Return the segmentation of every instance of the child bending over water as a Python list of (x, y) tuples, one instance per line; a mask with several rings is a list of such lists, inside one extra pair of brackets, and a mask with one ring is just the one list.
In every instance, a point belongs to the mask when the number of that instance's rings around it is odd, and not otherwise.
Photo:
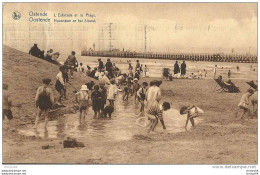
[(204, 113), (203, 110), (202, 110), (196, 106), (194, 105), (192, 106), (185, 106), (180, 109), (180, 113), (181, 115), (186, 114), (187, 114), (187, 118), (185, 126), (186, 132), (187, 130), (187, 125), (189, 121), (189, 119), (191, 123), (193, 128), (195, 128), (195, 124), (194, 119), (195, 118), (200, 116), (200, 114)]
[(146, 114), (148, 118), (148, 120), (151, 120), (151, 124), (149, 129), (148, 132), (149, 133), (154, 130), (158, 123), (158, 121), (159, 119), (163, 127), (163, 129), (166, 129), (163, 118), (163, 111), (168, 111), (166, 110), (170, 109), (170, 104), (168, 102), (164, 102), (162, 105), (157, 102), (155, 102), (150, 105), (149, 106), (147, 110)]

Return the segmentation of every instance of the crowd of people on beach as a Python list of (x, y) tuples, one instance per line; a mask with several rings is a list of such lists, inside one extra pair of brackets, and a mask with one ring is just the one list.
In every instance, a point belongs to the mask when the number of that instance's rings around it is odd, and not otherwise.
[[(66, 90), (68, 85), (74, 87), (75, 101), (74, 108), (79, 111), (79, 125), (84, 125), (86, 116), (91, 105), (94, 112), (93, 118), (111, 118), (115, 108), (115, 100), (121, 100), (117, 98), (118, 93), (123, 93), (122, 103), (126, 103), (130, 100), (133, 100), (135, 104), (140, 104), (140, 113), (137, 117), (141, 117), (145, 116), (149, 122), (149, 127), (148, 132), (153, 132), (159, 121), (160, 121), (164, 130), (166, 127), (163, 118), (163, 111), (168, 111), (171, 107), (169, 102), (162, 102), (162, 92), (160, 86), (163, 82), (160, 80), (153, 80), (149, 83), (145, 81), (140, 84), (140, 74), (143, 73), (146, 75), (149, 71), (146, 64), (144, 67), (137, 59), (133, 68), (131, 60), (127, 61), (128, 65), (128, 73), (121, 73), (121, 70), (108, 57), (105, 65), (100, 57), (97, 61), (97, 67), (91, 69), (90, 65), (84, 66), (83, 63), (78, 64), (76, 57), (76, 52), (73, 50), (64, 63), (65, 64), (60, 65), (56, 78), (55, 88), (59, 95), (57, 102), (54, 101), (54, 94), (52, 90), (50, 78), (45, 78), (42, 80), (42, 84), (37, 90), (35, 98), (36, 107), (38, 109), (33, 128), (37, 129), (40, 118), (43, 113), (45, 113), (45, 121), (44, 128), (47, 130), (49, 111), (52, 110), (54, 105), (65, 107), (62, 101), (67, 100)], [(257, 111), (257, 87), (255, 90), (249, 89), (243, 96), (238, 106), (244, 111), (241, 115), (242, 120), (249, 112), (249, 103), (253, 103), (255, 108), (253, 112)], [(195, 105), (183, 106), (180, 110), (180, 115), (188, 115), (185, 126), (186, 130), (189, 120), (194, 128), (195, 128), (194, 118), (200, 116), (204, 111)], [(6, 115), (9, 121), (13, 118), (11, 108), (12, 104), (8, 90), (8, 84), (3, 84), (3, 119)], [(74, 85), (70, 83), (70, 79), (73, 79), (74, 72), (96, 79), (98, 83), (94, 83), (94, 81), (87, 82), (81, 86), (80, 90), (77, 90)], [(184, 77), (186, 73), (186, 64), (184, 60), (179, 68), (178, 61), (177, 60), (173, 68), (174, 75), (180, 74), (181, 77)], [(49, 59), (53, 60), (53, 51), (49, 50), (44, 60), (52, 62)], [(33, 45), (35, 46), (28, 52), (34, 56), (37, 49), (37, 45)], [(214, 78), (218, 72), (216, 70), (217, 66), (214, 67)], [(230, 77), (230, 70), (227, 75)], [(205, 71), (205, 78), (207, 73)]]

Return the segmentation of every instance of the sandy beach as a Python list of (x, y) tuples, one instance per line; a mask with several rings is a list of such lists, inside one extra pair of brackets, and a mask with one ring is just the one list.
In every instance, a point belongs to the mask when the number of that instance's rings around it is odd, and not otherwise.
[[(240, 89), (242, 93), (229, 93), (213, 92), (216, 82), (212, 79), (175, 79), (172, 81), (163, 80), (161, 87), (163, 93), (163, 97), (162, 101), (169, 101), (172, 105), (172, 109), (179, 110), (182, 106), (195, 104), (205, 111), (205, 115), (201, 117), (197, 123), (197, 127), (186, 132), (166, 132), (157, 132), (153, 134), (149, 134), (145, 128), (140, 127), (136, 127), (134, 118), (138, 112), (138, 108), (131, 108), (120, 106), (119, 97), (115, 115), (111, 121), (93, 120), (90, 112), (86, 119), (91, 127), (100, 129), (91, 134), (86, 131), (81, 131), (84, 135), (77, 139), (84, 143), (85, 147), (81, 148), (73, 148), (67, 149), (63, 148), (62, 141), (67, 137), (69, 133), (62, 132), (63, 136), (57, 136), (56, 131), (54, 136), (50, 137), (53, 133), (49, 130), (49, 137), (43, 137), (41, 132), (40, 136), (30, 135), (23, 135), (20, 131), (32, 127), (36, 111), (34, 100), (35, 93), (43, 78), (49, 76), (52, 80), (52, 87), (56, 99), (59, 94), (54, 90), (55, 78), (58, 71), (58, 66), (52, 64), (31, 56), (26, 53), (4, 46), (3, 49), (3, 83), (9, 84), (9, 90), (15, 107), (12, 108), (14, 117), (13, 121), (13, 127), (8, 127), (4, 122), (3, 129), (3, 163), (43, 163), (50, 164), (54, 163), (63, 164), (257, 164), (257, 119), (241, 120), (235, 116), (235, 112), (238, 108), (237, 106), (242, 95), (249, 87), (245, 82), (257, 79), (257, 73), (253, 72), (249, 79), (239, 78), (232, 80)], [(74, 97), (73, 91), (74, 87), (68, 85), (68, 100), (64, 102), (67, 108), (54, 112), (52, 120), (54, 125), (63, 118), (69, 118), (68, 122), (72, 122), (70, 127), (76, 127), (72, 121), (77, 121), (77, 116), (72, 112), (72, 108)], [(82, 84), (92, 80), (91, 78), (76, 73), (71, 82), (76, 88), (80, 88)], [(120, 110), (132, 111), (133, 116), (120, 116)], [(161, 78), (141, 78), (140, 83), (144, 81), (149, 82), (154, 79), (162, 79)], [(117, 127), (112, 124), (122, 120), (122, 127)], [(173, 119), (181, 116), (172, 114), (166, 116)], [(128, 130), (134, 130), (133, 135), (128, 135)], [(41, 149), (45, 145), (49, 145), (50, 149)], [(101, 130), (98, 126), (102, 124)], [(184, 127), (185, 123), (179, 128)], [(167, 130), (171, 131), (171, 127)]]

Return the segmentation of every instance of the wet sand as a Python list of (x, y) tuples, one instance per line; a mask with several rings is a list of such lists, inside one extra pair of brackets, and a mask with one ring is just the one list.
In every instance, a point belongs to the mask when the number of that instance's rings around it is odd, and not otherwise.
[[(253, 119), (241, 121), (234, 114), (242, 94), (218, 93), (213, 91), (216, 85), (214, 80), (210, 79), (176, 79), (172, 81), (163, 80), (162, 88), (163, 92), (163, 101), (168, 101), (172, 103), (172, 109), (166, 115), (166, 124), (167, 130), (163, 133), (159, 123), (155, 133), (151, 134), (147, 134), (147, 129), (136, 125), (136, 119), (138, 112), (138, 108), (129, 99), (129, 104), (122, 104), (120, 93), (116, 103), (116, 110), (111, 120), (93, 119), (93, 113), (90, 108), (89, 114), (86, 118), (86, 128), (77, 128), (78, 120), (77, 115), (71, 113), (53, 118), (49, 125), (49, 133), (44, 133), (40, 124), (38, 137), (35, 133), (30, 133), (36, 109), (33, 102), (28, 103), (34, 96), (37, 88), (41, 81), (42, 75), (51, 76), (54, 81), (58, 68), (52, 65), (4, 46), (3, 72), (3, 81), (8, 82), (13, 98), (15, 104), (22, 103), (22, 106), (13, 108), (14, 115), (13, 128), (8, 128), (5, 124), (3, 130), (3, 163), (60, 163), (93, 164), (252, 164), (257, 163), (257, 119)], [(191, 129), (187, 132), (181, 130), (185, 124), (185, 118), (181, 118), (176, 112), (181, 106), (195, 104), (204, 110), (205, 114), (198, 120), (194, 119), (197, 125), (196, 129)], [(62, 143), (63, 139), (69, 135), (73, 136), (86, 145), (82, 148), (63, 149)], [(244, 79), (234, 79), (233, 81), (243, 93), (249, 88)], [(80, 77), (77, 74), (72, 81), (80, 87), (81, 83), (90, 80), (85, 77)], [(73, 88), (69, 87), (69, 98), (73, 98)], [(49, 149), (45, 150), (41, 148), (44, 145), (54, 146)], [(141, 82), (144, 81), (150, 82), (153, 78), (142, 78)], [(65, 101), (69, 105), (73, 101)], [(24, 130), (26, 133), (19, 133)], [(10, 65), (14, 65), (11, 69)], [(19, 94), (16, 90), (20, 90)]]

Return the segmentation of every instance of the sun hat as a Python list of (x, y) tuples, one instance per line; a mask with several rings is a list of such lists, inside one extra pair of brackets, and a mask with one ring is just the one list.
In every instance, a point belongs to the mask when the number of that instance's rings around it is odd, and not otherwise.
[(138, 79), (136, 78), (134, 78), (134, 81), (138, 81)]
[(86, 85), (82, 85), (80, 90), (83, 91), (88, 91), (89, 90), (87, 86)]

